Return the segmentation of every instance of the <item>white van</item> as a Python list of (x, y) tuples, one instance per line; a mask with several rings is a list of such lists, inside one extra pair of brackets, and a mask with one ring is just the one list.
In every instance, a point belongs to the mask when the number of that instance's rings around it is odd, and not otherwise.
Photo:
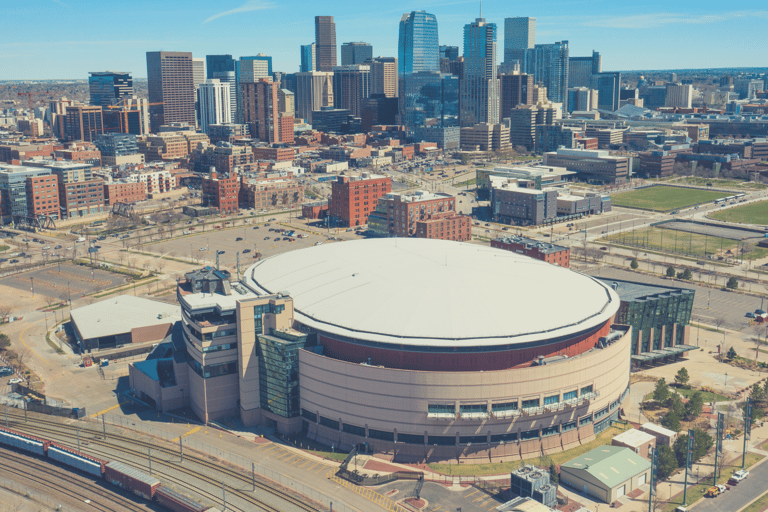
[(75, 241), (80, 242), (85, 242), (86, 240), (86, 238), (84, 237), (80, 237)]

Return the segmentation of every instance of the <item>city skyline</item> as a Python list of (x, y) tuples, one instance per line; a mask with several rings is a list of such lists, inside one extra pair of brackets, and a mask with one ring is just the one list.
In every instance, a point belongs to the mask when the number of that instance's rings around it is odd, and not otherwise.
[[(144, 56), (147, 51), (191, 51), (196, 58), (211, 54), (231, 54), (235, 57), (264, 53), (273, 57), (275, 70), (292, 73), (299, 70), (300, 46), (314, 40), (314, 16), (335, 16), (337, 48), (349, 41), (364, 41), (373, 45), (373, 56), (397, 56), (399, 22), (403, 13), (423, 9), (438, 17), (440, 44), (462, 47), (463, 26), (479, 16), (479, 3), (425, 1), (418, 3), (392, 2), (380, 11), (373, 11), (369, 4), (308, 2), (300, 1), (282, 4), (268, 0), (226, 0), (214, 6), (207, 4), (189, 5), (174, 1), (159, 4), (141, 0), (127, 5), (112, 4), (107, 8), (93, 0), (38, 0), (5, 9), (16, 22), (6, 27), (8, 42), (0, 43), (0, 63), (5, 71), (3, 79), (86, 79), (89, 71), (116, 69), (131, 71), (133, 78), (146, 78)], [(564, 0), (544, 6), (533, 2), (521, 2), (512, 7), (501, 1), (486, 0), (482, 7), (482, 16), (499, 27), (501, 41), (505, 17), (536, 17), (536, 43), (569, 40), (572, 56), (585, 56), (597, 49), (604, 57), (603, 68), (608, 71), (687, 68), (759, 66), (762, 62), (760, 44), (737, 45), (737, 41), (759, 41), (763, 36), (761, 29), (768, 18), (768, 10), (750, 9), (758, 3), (750, 2), (740, 10), (728, 10), (713, 2), (681, 2), (673, 8), (657, 0), (629, 8), (604, 1), (586, 3), (579, 0)], [(101, 21), (84, 34), (70, 31), (84, 16)], [(503, 52), (497, 52), (498, 64), (503, 60)]]

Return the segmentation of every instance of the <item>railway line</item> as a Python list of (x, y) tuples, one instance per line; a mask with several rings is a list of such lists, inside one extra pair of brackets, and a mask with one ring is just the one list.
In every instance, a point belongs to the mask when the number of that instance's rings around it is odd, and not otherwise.
[[(180, 455), (177, 450), (161, 446), (155, 443), (138, 440), (134, 437), (111, 433), (103, 440), (102, 431), (80, 428), (80, 440), (94, 455), (135, 465), (136, 459), (146, 460), (148, 448), (153, 452), (173, 456)], [(32, 415), (28, 415), (26, 424), (23, 415), (8, 413), (9, 427), (36, 435), (56, 436), (66, 438), (70, 445), (77, 446), (77, 425), (67, 424)], [(167, 480), (202, 495), (207, 499), (218, 504), (222, 497), (192, 486), (188, 482), (171, 475), (156, 466), (164, 466), (198, 479), (217, 488), (221, 487), (222, 481), (178, 464), (173, 464), (160, 458), (153, 458), (153, 474), (160, 475)], [(320, 509), (309, 504), (306, 501), (276, 487), (276, 485), (255, 480), (256, 490), (273, 496), (301, 511), (316, 512)], [(184, 459), (243, 484), (253, 484), (252, 479), (236, 470), (191, 453), (185, 453)], [(226, 490), (228, 495), (234, 496), (267, 512), (283, 512), (285, 508), (279, 508), (258, 498), (249, 492), (230, 487)], [(93, 445), (119, 451), (124, 457), (117, 457)], [(227, 504), (228, 510), (239, 510), (237, 507)], [(129, 448), (133, 446), (140, 446), (141, 450)]]
[(0, 448), (3, 459), (10, 462), (17, 460), (23, 461), (23, 465), (18, 466), (7, 464), (2, 466), (0, 473), (17, 476), (22, 481), (31, 481), (36, 482), (53, 491), (59, 496), (67, 496), (78, 502), (88, 505), (98, 512), (146, 512), (147, 508), (138, 504), (116, 493), (95, 484), (88, 483), (87, 479), (78, 482), (78, 488), (73, 488), (71, 471), (59, 468), (49, 463), (27, 455), (22, 455), (6, 448)]

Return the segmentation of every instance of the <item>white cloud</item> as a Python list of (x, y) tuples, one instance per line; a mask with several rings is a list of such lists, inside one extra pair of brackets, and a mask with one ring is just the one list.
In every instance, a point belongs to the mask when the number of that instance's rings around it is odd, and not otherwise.
[(652, 28), (674, 24), (707, 24), (742, 18), (764, 18), (768, 17), (768, 11), (736, 11), (716, 14), (708, 14), (692, 15), (669, 13), (652, 13), (629, 16), (603, 16), (591, 17), (582, 24), (587, 26), (615, 28), (640, 29)]
[(208, 18), (202, 23), (207, 23), (216, 19), (229, 15), (253, 11), (271, 9), (275, 8), (276, 4), (270, 0), (247, 0), (243, 5), (237, 8), (222, 12)]

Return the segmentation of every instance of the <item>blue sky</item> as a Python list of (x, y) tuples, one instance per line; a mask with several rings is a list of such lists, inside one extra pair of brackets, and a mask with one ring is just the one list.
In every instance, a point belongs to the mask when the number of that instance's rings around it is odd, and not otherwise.
[[(349, 41), (371, 42), (375, 55), (396, 56), (399, 19), (404, 12), (423, 9), (437, 16), (441, 44), (461, 46), (462, 26), (479, 16), (480, 2), (429, 0), (416, 3), (393, 0), (387, 2), (307, 0), (139, 0), (107, 2), (100, 0), (0, 0), (4, 34), (0, 40), (0, 79), (88, 78), (88, 71), (116, 70), (133, 72), (134, 77), (146, 77), (145, 51), (191, 51), (195, 57), (228, 52), (236, 57), (264, 53), (273, 56), (273, 69), (292, 73), (298, 70), (300, 45), (314, 41), (314, 15), (332, 15), (336, 18), (337, 44)], [(503, 18), (524, 15), (537, 18), (537, 44), (568, 40), (572, 56), (589, 55), (594, 48), (603, 55), (603, 70), (768, 66), (768, 35), (768, 5), (752, 0), (732, 3), (708, 0), (620, 2), (615, 0), (517, 0), (486, 0), (482, 3), (483, 17), (498, 26), (498, 56), (503, 57)]]

